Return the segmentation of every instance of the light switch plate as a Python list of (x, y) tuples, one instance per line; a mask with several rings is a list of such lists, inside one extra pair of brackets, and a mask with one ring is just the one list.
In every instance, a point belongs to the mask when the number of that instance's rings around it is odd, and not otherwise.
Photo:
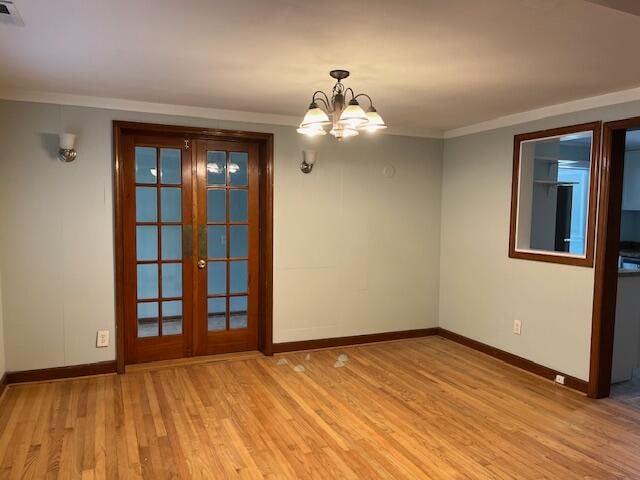
[(109, 331), (107, 330), (99, 330), (97, 334), (97, 338), (96, 345), (97, 348), (104, 347), (108, 347), (109, 345)]

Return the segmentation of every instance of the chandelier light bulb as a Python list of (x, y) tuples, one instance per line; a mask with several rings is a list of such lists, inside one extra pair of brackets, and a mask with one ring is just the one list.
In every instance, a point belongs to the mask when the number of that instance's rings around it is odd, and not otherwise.
[(330, 131), (330, 134), (337, 138), (339, 140), (350, 137), (359, 135), (359, 133), (356, 129), (348, 127), (342, 126), (337, 127), (339, 128), (335, 128)]

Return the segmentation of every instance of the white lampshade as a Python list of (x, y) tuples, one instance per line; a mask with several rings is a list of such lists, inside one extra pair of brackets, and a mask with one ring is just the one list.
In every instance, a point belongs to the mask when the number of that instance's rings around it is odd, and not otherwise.
[(326, 135), (326, 131), (322, 128), (322, 124), (316, 124), (305, 125), (301, 124), (297, 131), (297, 132), (311, 137), (318, 136)]
[(76, 136), (75, 134), (67, 133), (63, 133), (59, 135), (59, 148), (63, 150), (70, 150), (74, 148), (75, 140)]
[(347, 125), (351, 128), (355, 128), (367, 122), (367, 118), (366, 114), (355, 99), (352, 99), (349, 104), (342, 112), (339, 119), (339, 123)]
[(326, 112), (325, 112), (314, 103), (312, 103), (307, 111), (301, 124), (301, 127), (305, 127), (311, 125), (325, 125), (331, 122), (330, 120)]
[(381, 116), (379, 115), (374, 107), (370, 107), (366, 114), (368, 122), (360, 126), (359, 128), (368, 132), (372, 133), (378, 130), (387, 128)]

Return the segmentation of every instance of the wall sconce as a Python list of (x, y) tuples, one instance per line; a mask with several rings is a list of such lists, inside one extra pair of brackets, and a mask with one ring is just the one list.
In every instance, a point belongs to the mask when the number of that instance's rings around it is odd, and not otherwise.
[(69, 133), (63, 133), (59, 135), (59, 147), (58, 158), (62, 161), (67, 163), (75, 160), (77, 154), (74, 148), (75, 141), (76, 135)]
[(309, 150), (303, 150), (303, 160), (300, 167), (301, 171), (306, 174), (311, 173), (312, 170), (317, 157), (317, 151)]

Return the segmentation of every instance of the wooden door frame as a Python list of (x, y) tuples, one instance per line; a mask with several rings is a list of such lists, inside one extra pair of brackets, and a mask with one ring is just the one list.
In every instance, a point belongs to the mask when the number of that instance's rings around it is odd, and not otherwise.
[(118, 373), (125, 373), (124, 301), (124, 205), (123, 144), (122, 139), (125, 134), (163, 134), (181, 136), (191, 141), (198, 139), (206, 140), (245, 141), (255, 142), (259, 147), (260, 243), (259, 268), (260, 272), (259, 279), (260, 310), (258, 314), (258, 345), (261, 352), (266, 355), (273, 355), (272, 323), (273, 319), (273, 180), (274, 176), (273, 153), (273, 133), (253, 132), (132, 122), (113, 120), (114, 212), (115, 290), (116, 360)]
[(627, 119), (603, 123), (603, 145), (601, 159), (599, 200), (596, 247), (591, 346), (588, 394), (590, 398), (601, 398), (608, 397), (610, 392), (616, 310), (620, 232), (624, 162), (624, 132), (630, 128), (640, 128), (640, 116)]

